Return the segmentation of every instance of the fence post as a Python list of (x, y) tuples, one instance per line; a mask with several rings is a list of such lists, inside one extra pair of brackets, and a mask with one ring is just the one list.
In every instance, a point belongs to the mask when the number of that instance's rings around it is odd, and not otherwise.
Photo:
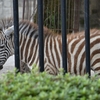
[(15, 52), (15, 68), (16, 66), (18, 73), (20, 70), (20, 62), (19, 49), (19, 20), (18, 7), (18, 0), (13, 0), (13, 9), (14, 23), (14, 40), (15, 50), (14, 48)]
[(85, 43), (86, 57), (86, 71), (89, 75), (89, 78), (91, 74), (90, 71), (90, 32), (89, 19), (89, 0), (84, 0), (85, 12), (84, 20), (85, 22), (84, 21), (85, 25), (84, 23), (85, 31)]
[(66, 43), (67, 45), (66, 38), (67, 38), (66, 31), (66, 1), (68, 0), (61, 0), (61, 20), (62, 24), (61, 22), (62, 30), (62, 65), (64, 69), (64, 73), (68, 72), (67, 71), (67, 50)]
[(43, 0), (38, 0), (38, 22), (39, 36), (39, 60), (40, 72), (43, 72), (44, 70), (44, 47), (43, 34)]

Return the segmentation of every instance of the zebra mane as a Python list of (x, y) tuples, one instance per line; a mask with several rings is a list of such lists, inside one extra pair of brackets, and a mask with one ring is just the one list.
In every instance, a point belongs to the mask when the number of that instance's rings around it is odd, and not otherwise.
[[(85, 37), (85, 31), (80, 31), (80, 32), (69, 34), (67, 36), (69, 40), (71, 40), (75, 38), (79, 38), (77, 39), (81, 38), (80, 39), (84, 37)], [(98, 34), (100, 34), (100, 30), (95, 28), (94, 29), (90, 29), (90, 36)]]
[[(26, 25), (30, 27), (30, 29), (32, 29), (34, 31), (38, 31), (38, 25), (35, 23), (33, 23), (27, 20), (22, 20), (19, 22), (19, 26), (20, 26)], [(80, 31), (82, 32), (73, 33), (75, 34), (71, 33), (73, 34), (68, 34), (66, 35), (69, 40), (71, 40), (75, 38), (83, 38), (85, 35), (85, 31)], [(54, 36), (52, 37), (59, 36), (61, 37), (61, 34), (53, 33), (55, 32), (51, 30), (44, 26), (43, 29), (44, 33), (44, 37), (49, 36)], [(95, 34), (100, 34), (99, 30), (95, 28), (96, 29), (91, 29), (90, 31), (90, 35)], [(15, 30), (14, 29), (12, 25), (9, 29), (8, 27), (8, 31), (5, 30), (6, 35), (7, 34), (10, 34)], [(8, 22), (9, 22), (13, 19), (10, 18), (8, 18)], [(2, 19), (2, 24), (4, 22)], [(7, 24), (9, 27), (10, 25), (9, 23), (9, 25)], [(25, 34), (24, 32), (23, 34)], [(7, 19), (6, 18), (6, 20), (7, 20)], [(1, 24), (0, 23), (0, 25), (1, 25)], [(19, 28), (20, 28), (21, 27), (19, 27)], [(11, 28), (11, 29), (10, 30), (10, 28)], [(38, 34), (37, 35), (38, 37)], [(10, 33), (10, 32), (11, 32), (11, 33)]]
[[(67, 39), (70, 40), (75, 39), (76, 38), (81, 40), (81, 39), (85, 37), (85, 31), (83, 31), (75, 33), (69, 34), (70, 33), (66, 34)], [(54, 37), (55, 39), (56, 36), (61, 38), (61, 34), (53, 33), (55, 32), (51, 30), (44, 26), (43, 28), (44, 34), (44, 38), (50, 36)], [(30, 30), (32, 27), (33, 32), (34, 31), (38, 31), (38, 27), (38, 25), (34, 23), (30, 22), (26, 20), (22, 20), (24, 21), (21, 21), (19, 25), (22, 24), (22, 27), (24, 25), (28, 25), (26, 26), (30, 25)], [(90, 35), (96, 34), (100, 34), (100, 32), (98, 32), (99, 30), (95, 28), (96, 29), (91, 29), (90, 31)], [(36, 35), (35, 33), (35, 37), (38, 37), (38, 32), (37, 33)], [(30, 34), (32, 35), (30, 36), (32, 36), (33, 33), (34, 35), (34, 32)], [(28, 32), (27, 31), (27, 33), (28, 33)], [(25, 34), (25, 33), (24, 32), (24, 34)]]
[(11, 17), (7, 18), (4, 18), (0, 19), (0, 28), (3, 30), (7, 29), (7, 28), (12, 26), (13, 24), (13, 18)]
[[(0, 29), (4, 30), (10, 27), (14, 24), (14, 21), (12, 17), (7, 17), (9, 18), (4, 18), (0, 19)], [(21, 19), (18, 20), (21, 21)]]
[(2, 39), (4, 43), (6, 39), (6, 36), (4, 32), (0, 30), (0, 44), (1, 44)]
[[(34, 31), (38, 31), (38, 25), (36, 23), (34, 23), (27, 20), (23, 20), (19, 22), (19, 26), (21, 25), (22, 27), (23, 25), (27, 25), (27, 26), (29, 25), (30, 26), (30, 29), (34, 30)], [(43, 28), (43, 32), (44, 32), (44, 37), (51, 35), (51, 36), (56, 36), (57, 33), (55, 33), (51, 30), (44, 26)], [(20, 28), (20, 27), (19, 27)], [(37, 35), (38, 35), (38, 34)]]

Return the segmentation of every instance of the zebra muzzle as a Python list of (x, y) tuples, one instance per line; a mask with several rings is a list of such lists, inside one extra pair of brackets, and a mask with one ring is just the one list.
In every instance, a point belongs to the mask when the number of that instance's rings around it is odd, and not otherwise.
[(0, 70), (3, 69), (3, 66), (0, 66)]

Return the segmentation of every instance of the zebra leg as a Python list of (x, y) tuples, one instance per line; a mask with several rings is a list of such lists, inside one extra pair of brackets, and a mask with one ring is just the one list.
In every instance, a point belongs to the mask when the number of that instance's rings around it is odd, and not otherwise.
[(30, 71), (29, 67), (28, 66), (25, 62), (21, 61), (20, 64), (20, 72), (23, 73), (29, 73)]
[(91, 69), (91, 76), (95, 76), (95, 72)]

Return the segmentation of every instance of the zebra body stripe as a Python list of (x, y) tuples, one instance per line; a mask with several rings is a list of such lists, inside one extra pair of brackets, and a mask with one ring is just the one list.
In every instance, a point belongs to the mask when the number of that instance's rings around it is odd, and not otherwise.
[[(31, 69), (32, 69), (32, 65), (35, 64), (38, 66), (39, 66), (39, 56), (38, 58), (39, 53), (38, 36), (38, 26), (35, 24), (31, 23), (27, 21), (21, 21), (19, 24), (19, 36), (20, 50), (21, 60), (26, 63), (30, 68)], [(67, 53), (68, 67), (67, 69), (71, 74), (84, 75), (86, 71), (85, 68), (86, 68), (85, 59), (86, 61), (85, 54), (85, 39), (84, 32), (85, 31), (74, 34), (71, 34), (67, 35)], [(44, 65), (45, 69), (48, 73), (56, 75), (59, 71), (59, 68), (62, 68), (62, 39), (61, 35), (57, 35), (55, 34), (50, 30), (44, 27)], [(100, 34), (100, 30), (94, 29), (93, 28), (90, 32), (90, 49), (91, 69), (97, 73), (100, 74), (99, 72), (100, 68)], [(8, 30), (5, 30), (7, 35), (7, 33), (10, 28), (6, 29)], [(11, 34), (14, 32), (10, 33)]]

